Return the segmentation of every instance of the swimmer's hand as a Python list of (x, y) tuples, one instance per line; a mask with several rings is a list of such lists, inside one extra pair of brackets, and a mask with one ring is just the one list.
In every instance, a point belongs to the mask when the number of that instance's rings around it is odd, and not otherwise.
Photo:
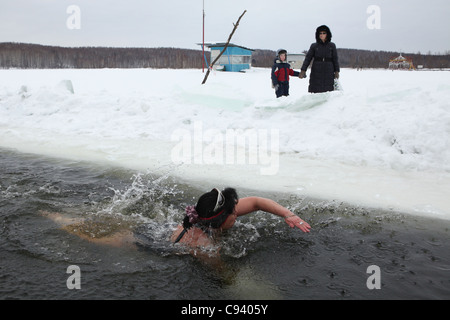
[(296, 227), (306, 233), (310, 232), (310, 230), (311, 226), (306, 222), (296, 215), (295, 214), (291, 214), (291, 215), (285, 217), (285, 222), (292, 228)]

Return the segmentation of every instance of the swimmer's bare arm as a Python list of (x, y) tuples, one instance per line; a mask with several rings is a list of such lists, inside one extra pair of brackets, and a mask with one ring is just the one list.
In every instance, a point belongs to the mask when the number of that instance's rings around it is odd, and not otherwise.
[(296, 215), (286, 208), (282, 206), (273, 200), (259, 197), (249, 197), (240, 199), (238, 203), (235, 208), (237, 216), (241, 216), (259, 210), (263, 211), (268, 212), (281, 217), (285, 219), (285, 221), (291, 228), (296, 227), (305, 232), (309, 232), (311, 228), (309, 224)]

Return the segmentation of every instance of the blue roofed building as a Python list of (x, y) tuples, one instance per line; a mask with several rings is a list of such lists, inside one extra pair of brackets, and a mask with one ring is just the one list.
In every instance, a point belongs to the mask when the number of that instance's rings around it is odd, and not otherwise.
[[(219, 59), (214, 65), (214, 69), (219, 70), (235, 72), (239, 72), (243, 70), (251, 68), (252, 54), (254, 50), (241, 46), (230, 43), (225, 51)], [(224, 48), (226, 45), (226, 43), (205, 43), (205, 47), (209, 48), (211, 51), (211, 60), (208, 64), (212, 63)]]

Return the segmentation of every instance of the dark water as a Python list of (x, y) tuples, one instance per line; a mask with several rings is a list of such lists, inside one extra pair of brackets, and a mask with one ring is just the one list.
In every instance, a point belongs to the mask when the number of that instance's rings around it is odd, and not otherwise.
[[(218, 265), (203, 262), (167, 242), (171, 231), (182, 218), (184, 206), (195, 203), (195, 199), (204, 192), (166, 177), (91, 164), (18, 153), (2, 149), (0, 155), (0, 299), (226, 299), (450, 299), (450, 263), (449, 222), (394, 213), (351, 207), (331, 201), (318, 201), (267, 192), (259, 195), (272, 198), (297, 213), (312, 225), (312, 232), (307, 234), (291, 229), (279, 218), (260, 212), (240, 218), (238, 223), (218, 240), (221, 247), (221, 260)], [(106, 227), (114, 228), (116, 223), (131, 222), (137, 241), (137, 248), (104, 246), (84, 240), (61, 229), (58, 224), (42, 215), (42, 212), (59, 212), (67, 216), (102, 221)], [(366, 283), (371, 274), (366, 271), (371, 264), (379, 267), (381, 288), (370, 290)], [(80, 271), (80, 289), (69, 289), (67, 267), (77, 265)], [(248, 190), (238, 190), (241, 197), (257, 194)]]

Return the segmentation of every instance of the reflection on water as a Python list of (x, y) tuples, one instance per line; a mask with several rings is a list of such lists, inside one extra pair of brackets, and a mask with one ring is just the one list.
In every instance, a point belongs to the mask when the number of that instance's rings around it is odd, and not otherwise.
[[(290, 229), (281, 219), (261, 211), (240, 218), (235, 226), (216, 239), (221, 251), (220, 259), (206, 262), (192, 256), (180, 246), (169, 243), (170, 233), (183, 218), (184, 206), (193, 204), (204, 191), (164, 176), (45, 158), (2, 150), (0, 174), (0, 298), (65, 299), (296, 299), (362, 299), (448, 298), (450, 291), (449, 222), (354, 207), (332, 201), (320, 201), (267, 192), (259, 195), (274, 199), (298, 214), (312, 225), (312, 232), (308, 234)], [(130, 229), (135, 240), (134, 247), (101, 245), (85, 239), (107, 237)], [(68, 265), (79, 265), (81, 272), (81, 290), (69, 290), (66, 285)], [(369, 290), (366, 285), (369, 265), (378, 265), (381, 271), (381, 290)], [(59, 213), (72, 222), (63, 227), (41, 212)], [(241, 197), (256, 194), (249, 190), (238, 190)]]

